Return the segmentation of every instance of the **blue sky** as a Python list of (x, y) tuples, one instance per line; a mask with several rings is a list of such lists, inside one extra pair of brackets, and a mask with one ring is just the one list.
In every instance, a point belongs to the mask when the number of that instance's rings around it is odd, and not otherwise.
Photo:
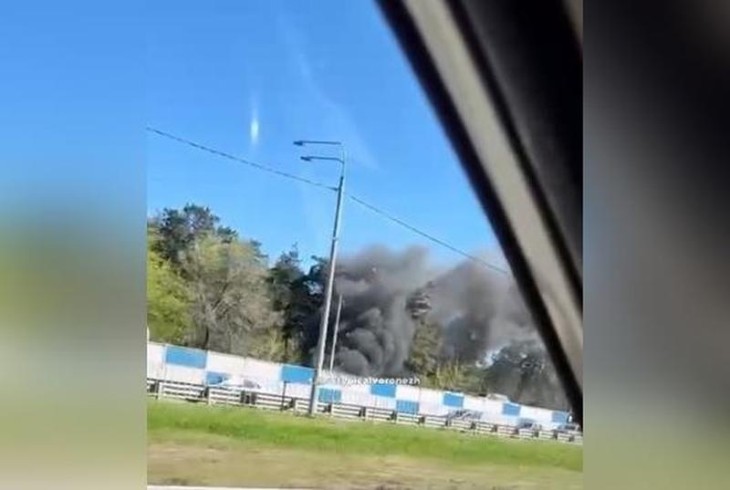
[[(374, 3), (366, 0), (340, 1), (163, 1), (150, 2), (147, 11), (146, 65), (147, 123), (151, 126), (278, 169), (335, 185), (339, 171), (335, 164), (300, 162), (301, 149), (290, 142), (299, 139), (337, 139), (348, 145), (348, 191), (470, 253), (496, 250), (496, 241), (459, 164), (422, 91)], [(148, 213), (193, 202), (209, 206), (226, 224), (263, 243), (264, 250), (273, 258), (296, 242), (302, 255), (327, 255), (335, 200), (334, 193), (276, 177), (151, 134), (147, 135)], [(428, 245), (438, 263), (454, 262), (460, 257), (349, 201), (345, 203), (341, 251), (346, 254), (378, 242), (399, 250), (410, 245)]]

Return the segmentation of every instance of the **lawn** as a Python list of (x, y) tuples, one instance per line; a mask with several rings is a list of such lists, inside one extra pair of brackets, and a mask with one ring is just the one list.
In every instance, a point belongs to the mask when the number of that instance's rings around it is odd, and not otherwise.
[(582, 489), (582, 451), (580, 447), (553, 442), (507, 440), (418, 427), (406, 427), (383, 423), (335, 420), (324, 417), (314, 420), (289, 414), (265, 412), (250, 408), (205, 406), (181, 403), (151, 401), (148, 407), (148, 475), (150, 483), (257, 486), (273, 485), (341, 489), (501, 489)]

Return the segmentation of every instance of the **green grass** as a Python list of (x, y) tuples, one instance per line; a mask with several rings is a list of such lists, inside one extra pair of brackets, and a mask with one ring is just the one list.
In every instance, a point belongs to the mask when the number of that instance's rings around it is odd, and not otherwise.
[(508, 440), (419, 427), (406, 427), (389, 424), (319, 418), (314, 420), (285, 413), (272, 413), (237, 407), (212, 407), (189, 404), (151, 401), (148, 406), (148, 435), (151, 443), (207, 444), (219, 444), (223, 441), (238, 442), (271, 448), (343, 455), (380, 457), (384, 456), (405, 457), (418, 460), (430, 460), (443, 464), (462, 466), (486, 464), (519, 467), (542, 467), (573, 471), (582, 471), (582, 448), (555, 442)]

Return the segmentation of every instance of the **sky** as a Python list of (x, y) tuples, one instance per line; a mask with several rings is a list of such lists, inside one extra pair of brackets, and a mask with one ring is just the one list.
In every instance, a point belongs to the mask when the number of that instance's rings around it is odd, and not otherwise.
[[(338, 140), (345, 144), (348, 164), (347, 191), (415, 226), (469, 253), (485, 253), (503, 265), (495, 238), (452, 149), (415, 76), (373, 1), (218, 0), (209, 2), (161, 0), (147, 6), (145, 76), (147, 125), (237, 156), (335, 187), (340, 169), (334, 162), (301, 162), (303, 154), (333, 155), (331, 147), (303, 149), (291, 143), (299, 139)], [(148, 133), (146, 152), (148, 214), (190, 202), (207, 206), (242, 236), (258, 240), (272, 259), (296, 243), (302, 257), (327, 256), (334, 215), (335, 193), (275, 176)], [(348, 200), (344, 202), (340, 253), (350, 254), (376, 243), (398, 250), (416, 244), (430, 247), (434, 261), (447, 265), (463, 258)]]

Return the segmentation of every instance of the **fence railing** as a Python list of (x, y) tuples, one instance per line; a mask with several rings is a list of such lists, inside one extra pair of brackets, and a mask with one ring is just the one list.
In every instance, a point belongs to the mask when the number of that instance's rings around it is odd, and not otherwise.
[[(373, 421), (383, 422), (437, 429), (451, 430), (478, 435), (485, 435), (526, 440), (546, 440), (577, 444), (582, 444), (583, 439), (582, 434), (565, 433), (553, 430), (542, 430), (520, 429), (514, 426), (481, 421), (458, 419), (450, 419), (445, 416), (411, 414), (399, 412), (395, 410), (375, 407), (366, 407), (343, 403), (318, 401), (316, 409), (318, 413), (342, 419)], [(228, 405), (305, 414), (308, 407), (308, 399), (299, 397), (244, 390), (238, 390), (209, 386), (168, 381), (147, 378), (147, 389), (149, 396), (159, 399), (167, 398), (211, 405)]]
[[(435, 415), (453, 415), (454, 410), (479, 413), (478, 419), (498, 424), (517, 424), (530, 421), (551, 429), (570, 422), (570, 414), (564, 411), (515, 403), (502, 396), (476, 396), (472, 394), (438, 390), (408, 383), (408, 379), (401, 379), (361, 377), (335, 372), (324, 375), (321, 380), (332, 400), (365, 406), (374, 406)], [(250, 358), (172, 345), (147, 342), (147, 377), (179, 382), (211, 385), (223, 382), (232, 383), (237, 377), (245, 387), (246, 381), (260, 385), (256, 390), (280, 395), (287, 390), (292, 390), (291, 395), (301, 397), (309, 396), (309, 385), (314, 375), (312, 368), (305, 366), (271, 362)], [(362, 385), (369, 385), (369, 390), (363, 390)]]

